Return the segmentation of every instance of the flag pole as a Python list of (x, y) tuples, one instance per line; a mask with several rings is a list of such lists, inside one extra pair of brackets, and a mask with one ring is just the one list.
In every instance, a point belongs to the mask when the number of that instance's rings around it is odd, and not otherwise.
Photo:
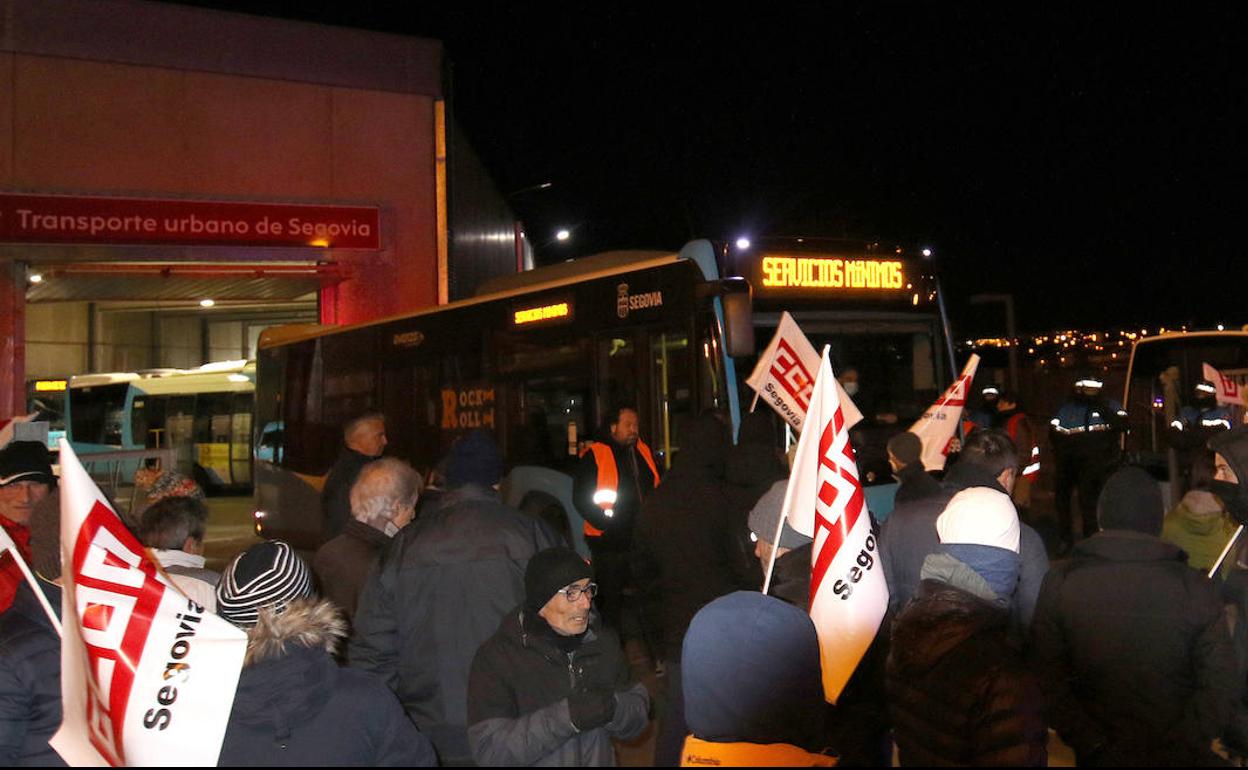
[[(776, 528), (771, 545), (769, 560), (766, 571), (762, 592), (766, 596), (768, 593), (772, 577), (778, 549), (784, 523), (783, 507), (782, 505), (781, 514), (778, 518)], [(788, 492), (786, 486), (786, 499)]]
[(59, 636), (63, 636), (62, 627), (59, 617), (53, 609), (40, 587), (36, 578), (24, 560), (19, 554), (15, 544), (5, 531), (0, 530), (0, 551), (8, 551), (25, 577), (56, 631)]
[(1216, 562), (1209, 571), (1207, 577), (1212, 578), (1217, 574), (1228, 554), (1243, 533), (1245, 526), (1241, 524), (1227, 543)]

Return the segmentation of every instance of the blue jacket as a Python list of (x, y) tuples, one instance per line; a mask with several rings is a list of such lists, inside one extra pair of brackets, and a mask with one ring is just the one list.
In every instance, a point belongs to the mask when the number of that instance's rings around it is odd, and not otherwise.
[[(30, 587), (22, 583), (11, 607), (0, 616), (0, 766), (65, 766), (64, 760), (47, 744), (63, 720), (60, 685), (61, 654), (60, 639)], [(41, 581), (44, 592), (54, 609), (59, 613), (61, 602), (61, 588)]]

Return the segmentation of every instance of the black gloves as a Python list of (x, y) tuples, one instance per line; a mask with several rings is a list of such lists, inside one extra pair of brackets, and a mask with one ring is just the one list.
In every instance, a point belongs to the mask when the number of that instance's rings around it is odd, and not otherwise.
[(616, 706), (615, 693), (610, 690), (598, 689), (594, 690), (579, 690), (568, 696), (569, 711), (573, 726), (581, 733), (607, 724), (614, 717)]

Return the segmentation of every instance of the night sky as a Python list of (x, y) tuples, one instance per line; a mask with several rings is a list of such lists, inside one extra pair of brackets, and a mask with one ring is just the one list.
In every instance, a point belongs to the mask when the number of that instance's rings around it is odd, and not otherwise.
[[(694, 237), (824, 235), (932, 245), (961, 331), (995, 331), (999, 308), (978, 319), (964, 300), (974, 292), (1014, 292), (1022, 330), (1248, 322), (1240, 254), (1247, 242), (1244, 143), (1248, 141), (1245, 13), (1233, 4), (1172, 11), (1159, 7), (1038, 4), (752, 4), (750, 14), (714, 14), (639, 4), (421, 3), (286, 3), (238, 0), (194, 4), (442, 39), (452, 63), (452, 110), (503, 192), (521, 191), (510, 200), (548, 260), (614, 248), (675, 248)], [(550, 242), (559, 225), (575, 233), (567, 246)]]

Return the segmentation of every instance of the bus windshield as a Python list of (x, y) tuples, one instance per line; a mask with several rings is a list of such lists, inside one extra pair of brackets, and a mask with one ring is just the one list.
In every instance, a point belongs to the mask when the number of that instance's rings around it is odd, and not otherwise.
[(126, 405), (129, 383), (120, 383), (72, 388), (70, 396), (72, 404), (70, 432), (73, 441), (86, 445), (96, 445), (122, 447), (124, 443), (123, 429), (125, 425)]

